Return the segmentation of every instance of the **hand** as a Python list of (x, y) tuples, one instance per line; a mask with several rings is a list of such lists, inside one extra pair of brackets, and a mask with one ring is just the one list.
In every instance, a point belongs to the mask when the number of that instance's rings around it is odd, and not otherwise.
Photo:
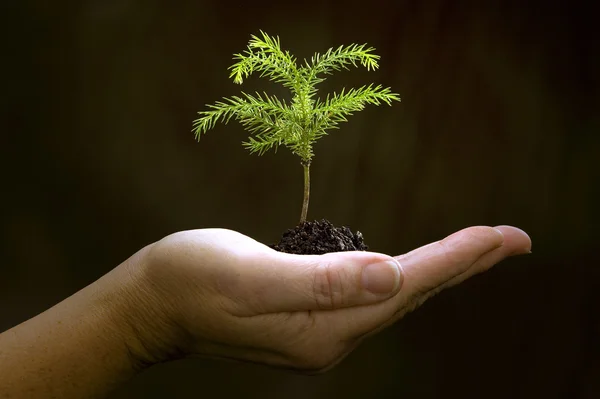
[(321, 255), (293, 255), (281, 253), (237, 232), (221, 229), (206, 229), (180, 232), (167, 237), (148, 248), (136, 280), (143, 308), (135, 322), (143, 352), (137, 355), (145, 361), (168, 360), (176, 357), (197, 355), (253, 362), (311, 373), (324, 371), (336, 364), (365, 338), (392, 324), (440, 291), (488, 269), (508, 256), (530, 252), (531, 242), (528, 236), (520, 230), (509, 226), (467, 228), (439, 241), (394, 258), (383, 254), (367, 252), (344, 252)]

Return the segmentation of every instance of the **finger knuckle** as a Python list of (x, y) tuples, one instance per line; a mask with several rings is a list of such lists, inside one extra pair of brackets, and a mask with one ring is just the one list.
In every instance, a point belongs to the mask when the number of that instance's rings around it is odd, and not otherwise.
[(457, 253), (454, 242), (447, 240), (442, 240), (437, 242), (437, 246), (439, 247), (441, 255), (450, 265), (454, 266), (464, 263), (462, 260), (461, 254)]
[(317, 308), (321, 310), (327, 310), (337, 308), (344, 304), (344, 293), (343, 276), (339, 269), (334, 267), (330, 264), (325, 264), (317, 267), (317, 269), (314, 275), (313, 289), (313, 293), (316, 303)]

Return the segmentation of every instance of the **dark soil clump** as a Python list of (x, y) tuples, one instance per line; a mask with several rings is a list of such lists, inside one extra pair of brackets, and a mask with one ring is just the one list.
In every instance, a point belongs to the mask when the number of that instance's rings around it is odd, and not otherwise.
[(303, 222), (293, 229), (287, 230), (283, 235), (279, 243), (270, 247), (276, 250), (282, 252), (294, 254), (315, 254), (317, 255), (331, 252), (350, 251), (364, 251), (368, 249), (364, 242), (362, 234), (359, 232), (354, 233), (347, 227), (335, 227), (328, 221), (324, 219), (320, 221)]

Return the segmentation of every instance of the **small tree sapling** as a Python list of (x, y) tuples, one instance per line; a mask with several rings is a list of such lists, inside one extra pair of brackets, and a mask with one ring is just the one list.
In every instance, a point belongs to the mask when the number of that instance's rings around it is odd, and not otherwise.
[(306, 223), (310, 194), (310, 166), (314, 156), (313, 144), (331, 129), (337, 129), (339, 124), (347, 121), (347, 117), (363, 109), (368, 104), (379, 105), (383, 103), (391, 105), (393, 101), (400, 101), (399, 95), (380, 85), (369, 84), (356, 89), (342, 89), (340, 93), (334, 93), (323, 98), (316, 98), (317, 90), (316, 85), (324, 81), (325, 76), (349, 67), (361, 65), (369, 70), (377, 70), (379, 57), (374, 52), (375, 48), (355, 44), (328, 49), (324, 54), (316, 53), (309, 59), (299, 63), (295, 57), (281, 48), (280, 39), (261, 31), (261, 36), (252, 35), (246, 50), (234, 56), (235, 63), (230, 68), (230, 78), (239, 85), (254, 72), (282, 84), (291, 91), (292, 99), (289, 103), (266, 93), (249, 94), (242, 92), (240, 96), (226, 97), (212, 105), (207, 105), (209, 110), (199, 112), (200, 117), (194, 121), (193, 130), (197, 139), (220, 121), (227, 124), (232, 118), (239, 121), (250, 134), (248, 141), (243, 142), (244, 147), (259, 155), (283, 145), (299, 156), (304, 173), (304, 186), (300, 225)]

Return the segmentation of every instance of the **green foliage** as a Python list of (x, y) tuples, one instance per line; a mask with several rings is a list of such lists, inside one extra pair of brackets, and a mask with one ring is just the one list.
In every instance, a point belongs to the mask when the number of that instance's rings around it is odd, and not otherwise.
[(250, 133), (249, 141), (242, 143), (252, 153), (264, 154), (267, 150), (284, 145), (301, 158), (303, 164), (310, 164), (314, 155), (312, 147), (316, 140), (327, 134), (328, 130), (338, 128), (338, 123), (347, 121), (347, 116), (361, 110), (368, 104), (379, 105), (383, 103), (391, 105), (392, 101), (401, 101), (398, 95), (379, 85), (370, 85), (329, 95), (324, 99), (315, 98), (317, 91), (315, 86), (325, 80), (325, 75), (360, 64), (368, 70), (378, 69), (379, 56), (373, 53), (374, 48), (354, 44), (330, 49), (324, 54), (315, 54), (311, 59), (299, 64), (296, 58), (287, 51), (282, 50), (279, 37), (272, 37), (261, 31), (261, 37), (252, 35), (246, 51), (234, 56), (235, 64), (230, 67), (230, 76), (236, 84), (240, 84), (254, 72), (259, 72), (261, 77), (266, 77), (290, 89), (292, 93), (292, 99), (289, 104), (273, 96), (257, 93), (253, 95), (242, 92), (240, 96), (234, 96), (207, 106), (210, 110), (199, 112), (200, 118), (194, 121), (194, 130), (197, 140), (204, 133), (215, 126), (218, 121), (227, 123), (233, 118), (239, 121)]

